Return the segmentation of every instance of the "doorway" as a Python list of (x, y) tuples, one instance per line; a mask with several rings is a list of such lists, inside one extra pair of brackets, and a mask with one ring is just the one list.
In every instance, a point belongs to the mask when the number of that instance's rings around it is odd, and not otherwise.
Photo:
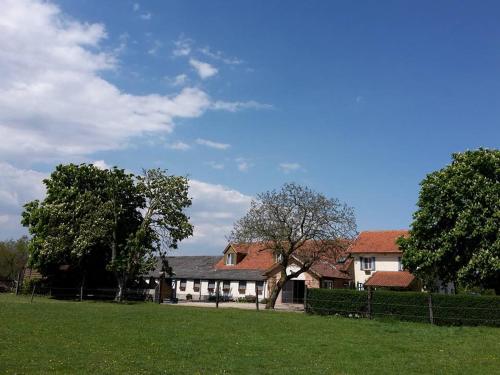
[(304, 303), (305, 281), (303, 280), (289, 280), (284, 284), (282, 291), (282, 303), (289, 303), (300, 304)]

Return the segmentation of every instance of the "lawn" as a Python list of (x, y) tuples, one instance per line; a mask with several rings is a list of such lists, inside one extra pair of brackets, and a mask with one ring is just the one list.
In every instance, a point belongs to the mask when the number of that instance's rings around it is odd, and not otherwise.
[(29, 298), (0, 294), (0, 373), (14, 374), (54, 373), (105, 373), (230, 374), (240, 373), (271, 374), (361, 374), (380, 373), (487, 374), (500, 373), (500, 329), (484, 327), (438, 327), (416, 323), (371, 321), (332, 317), (310, 316), (300, 313), (198, 308), (140, 303), (123, 305), (99, 302), (66, 302), (37, 297), (31, 304)]

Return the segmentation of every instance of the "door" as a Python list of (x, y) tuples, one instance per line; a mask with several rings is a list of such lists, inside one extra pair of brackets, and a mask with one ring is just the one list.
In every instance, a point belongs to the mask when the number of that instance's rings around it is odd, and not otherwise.
[(282, 296), (282, 303), (293, 303), (293, 282), (292, 280), (288, 280), (284, 285), (281, 292)]
[(304, 299), (305, 286), (305, 282), (302, 280), (289, 280), (284, 284), (282, 291), (282, 303), (294, 303), (298, 304), (303, 303)]

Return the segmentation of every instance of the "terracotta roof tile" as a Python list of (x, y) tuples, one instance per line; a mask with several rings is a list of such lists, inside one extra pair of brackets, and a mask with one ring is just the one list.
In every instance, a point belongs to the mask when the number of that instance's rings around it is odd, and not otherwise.
[(409, 287), (416, 277), (407, 271), (377, 271), (365, 282), (364, 286), (381, 287), (398, 287), (405, 288)]
[(349, 250), (350, 253), (402, 253), (395, 240), (402, 236), (408, 236), (408, 230), (388, 230), (386, 231), (365, 231), (361, 232), (356, 240)]
[(273, 253), (262, 243), (252, 243), (250, 244), (232, 244), (230, 245), (238, 254), (244, 254), (244, 258), (235, 265), (225, 265), (223, 256), (215, 265), (215, 269), (251, 269), (264, 271), (271, 267), (275, 262)]

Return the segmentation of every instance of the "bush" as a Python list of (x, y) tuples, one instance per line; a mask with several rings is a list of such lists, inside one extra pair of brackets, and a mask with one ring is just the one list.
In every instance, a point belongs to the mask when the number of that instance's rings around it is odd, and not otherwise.
[(434, 323), (442, 325), (483, 325), (500, 326), (500, 297), (496, 296), (457, 295), (442, 295), (434, 294), (432, 297), (433, 307)]
[(193, 297), (192, 294), (186, 294), (186, 300), (192, 300)]
[(265, 304), (267, 304), (269, 300), (268, 298), (264, 298), (260, 300), (260, 303)]
[(36, 286), (36, 290), (40, 291), (43, 286), (43, 283), (41, 279), (26, 279), (28, 280), (24, 280), (20, 289), (21, 293), (25, 294), (29, 294), (32, 293), (34, 287)]
[(348, 289), (321, 289), (315, 288), (313, 289), (308, 289), (306, 301), (307, 305), (305, 308), (307, 312), (320, 315), (338, 315), (347, 316), (357, 314), (362, 316), (366, 315), (368, 309), (367, 302), (367, 292)]
[(387, 318), (395, 318), (400, 320), (422, 322), (429, 322), (428, 294), (419, 292), (411, 292), (407, 291), (401, 292), (382, 290), (373, 291), (372, 298), (372, 317)]
[[(440, 325), (485, 325), (500, 326), (500, 298), (495, 296), (456, 295), (432, 294), (433, 323)], [(429, 294), (418, 292), (402, 292), (378, 290), (372, 293), (372, 317), (379, 318), (394, 318), (400, 320), (423, 322), (430, 322), (429, 307)], [(338, 315), (354, 317), (368, 317), (368, 292), (342, 289), (308, 289), (306, 311), (313, 314), (324, 315)]]

